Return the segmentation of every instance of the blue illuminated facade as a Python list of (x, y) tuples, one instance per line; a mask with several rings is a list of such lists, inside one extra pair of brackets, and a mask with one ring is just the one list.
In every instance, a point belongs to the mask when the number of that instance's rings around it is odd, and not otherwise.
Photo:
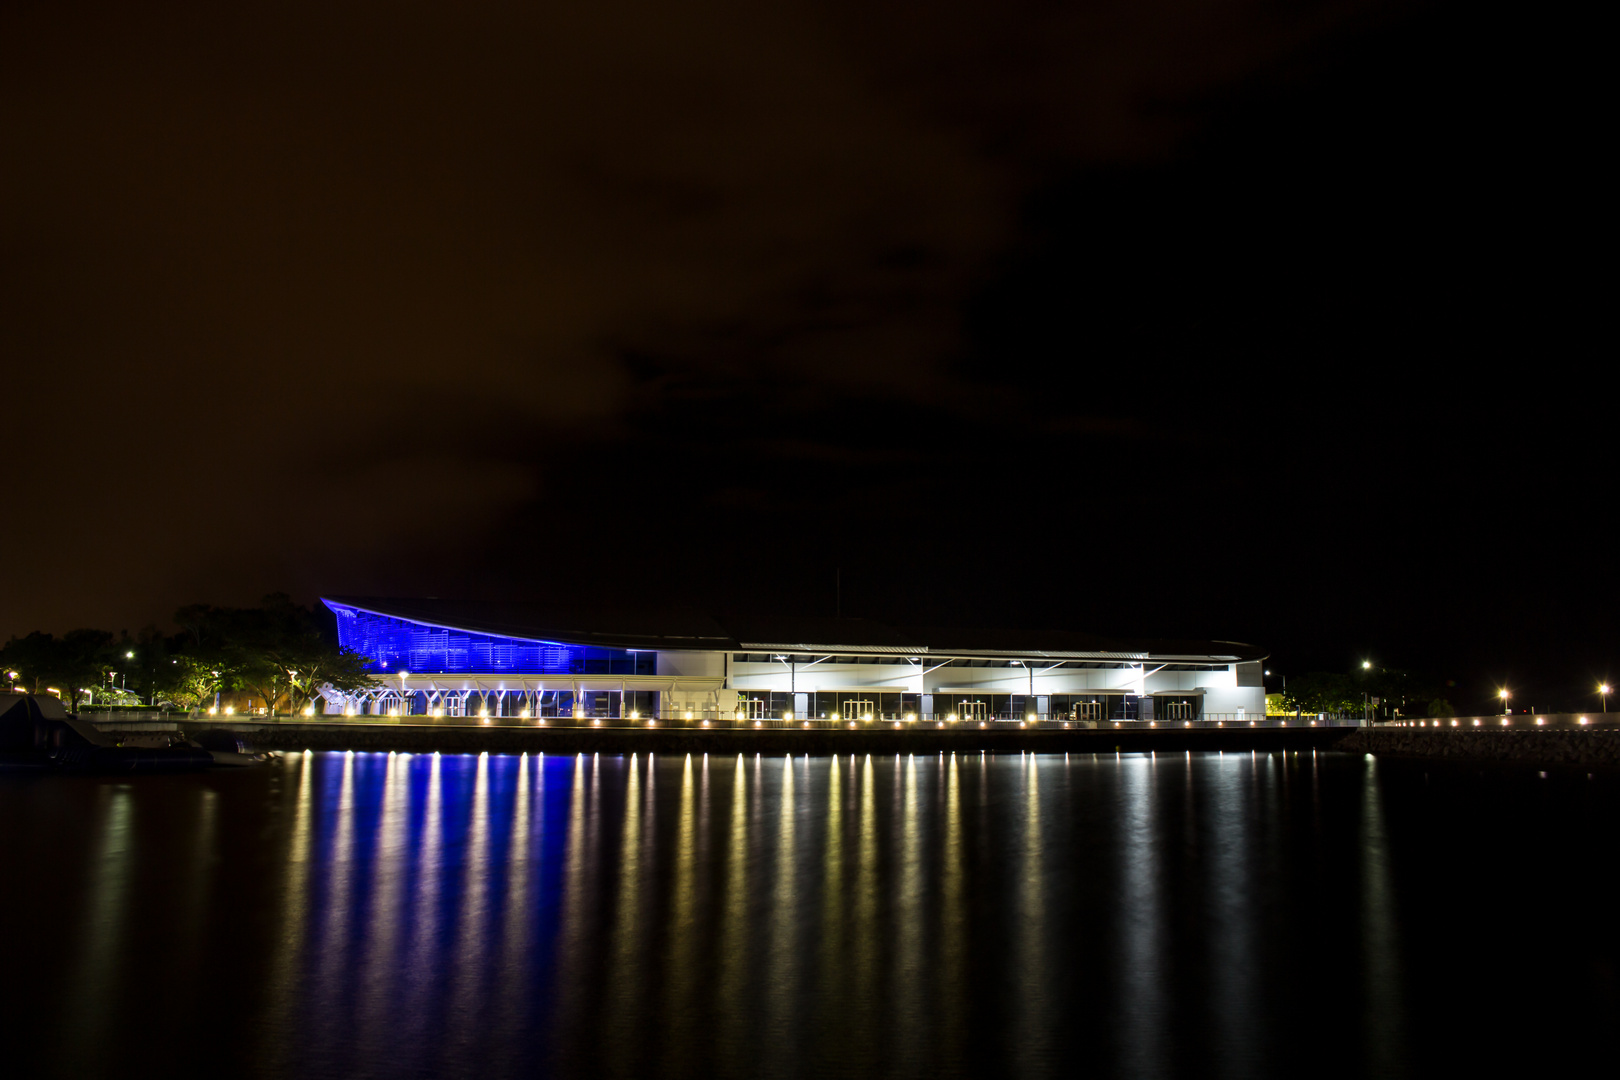
[(385, 616), (330, 601), (324, 601), (336, 615), (340, 644), (369, 658), (367, 669), (377, 674), (406, 671), (417, 674), (604, 675), (655, 675), (657, 654), (648, 651), (614, 649), (480, 634)]

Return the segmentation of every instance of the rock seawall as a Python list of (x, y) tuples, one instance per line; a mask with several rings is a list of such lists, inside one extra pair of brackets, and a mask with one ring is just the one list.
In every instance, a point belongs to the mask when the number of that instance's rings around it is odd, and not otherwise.
[(1503, 730), (1461, 731), (1383, 728), (1379, 729), (1356, 729), (1333, 748), (1385, 756), (1507, 762), (1620, 769), (1620, 731), (1606, 729), (1586, 730)]

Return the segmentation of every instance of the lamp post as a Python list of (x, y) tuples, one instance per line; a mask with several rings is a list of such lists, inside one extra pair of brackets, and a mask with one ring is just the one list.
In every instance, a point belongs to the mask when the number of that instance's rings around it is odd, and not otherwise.
[(18, 678), (20, 673), (16, 671), (8, 671), (7, 675), (11, 683), (11, 688), (12, 692), (16, 692), (16, 681)]
[(1607, 697), (1612, 692), (1612, 688), (1607, 682), (1599, 685), (1598, 690), (1602, 703), (1602, 711), (1606, 714)]
[(1507, 703), (1511, 695), (1509, 690), (1502, 688), (1497, 692), (1502, 702), (1504, 710), (1504, 718), (1508, 715), (1509, 711)]

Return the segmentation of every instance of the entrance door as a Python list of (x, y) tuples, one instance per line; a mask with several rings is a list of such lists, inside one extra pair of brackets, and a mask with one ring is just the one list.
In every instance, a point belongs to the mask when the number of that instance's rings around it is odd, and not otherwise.
[(1084, 721), (1100, 721), (1106, 718), (1104, 714), (1106, 707), (1105, 703), (1100, 701), (1080, 702), (1076, 708), (1076, 719)]
[(964, 701), (959, 704), (957, 712), (960, 719), (965, 722), (985, 722), (989, 714), (987, 703), (980, 701)]
[(738, 707), (745, 719), (751, 720), (764, 719), (766, 704), (763, 699), (747, 698), (739, 701)]
[(844, 715), (846, 719), (863, 721), (877, 719), (878, 714), (871, 700), (859, 700), (851, 699), (844, 703)]
[(1170, 701), (1163, 703), (1164, 718), (1171, 720), (1190, 720), (1192, 716), (1192, 705), (1184, 701)]

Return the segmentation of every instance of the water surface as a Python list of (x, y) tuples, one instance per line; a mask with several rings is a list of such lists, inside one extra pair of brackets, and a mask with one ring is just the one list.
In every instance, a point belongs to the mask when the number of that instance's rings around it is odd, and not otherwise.
[(461, 756), (335, 753), (290, 755), (258, 770), (149, 778), (0, 777), (7, 1053), (30, 1073), (76, 1076), (204, 1068), (270, 1076), (1413, 1076), (1516, 1057), (1539, 1071), (1573, 1060), (1616, 1035), (1614, 870), (1620, 789), (1613, 777), (1387, 764), (1343, 754), (1243, 754), (746, 757)]

